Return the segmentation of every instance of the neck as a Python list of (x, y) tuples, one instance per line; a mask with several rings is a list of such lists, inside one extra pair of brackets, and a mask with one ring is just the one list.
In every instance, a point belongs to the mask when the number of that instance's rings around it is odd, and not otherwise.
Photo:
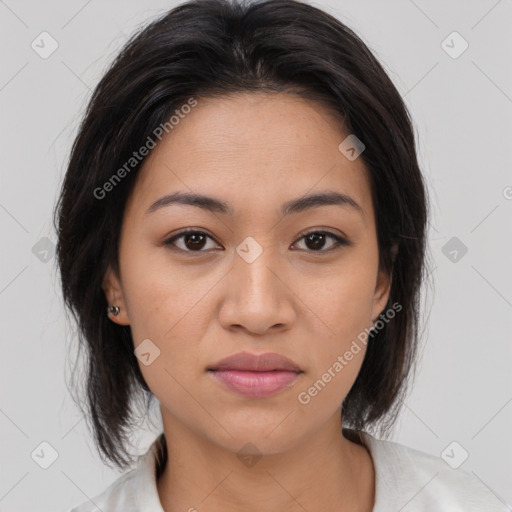
[(197, 436), (179, 424), (171, 421), (167, 418), (164, 422), (165, 437), (161, 440), (168, 445), (169, 457), (164, 457), (157, 478), (157, 488), (164, 512), (192, 511), (211, 512), (221, 510), (227, 512), (243, 510), (249, 512), (258, 512), (263, 509), (269, 512), (294, 511), (300, 512), (318, 510), (329, 512), (371, 512), (374, 501), (375, 476), (372, 460), (365, 447), (344, 437), (341, 431), (341, 419), (332, 421), (321, 430), (287, 451), (265, 455), (258, 454), (246, 457)]

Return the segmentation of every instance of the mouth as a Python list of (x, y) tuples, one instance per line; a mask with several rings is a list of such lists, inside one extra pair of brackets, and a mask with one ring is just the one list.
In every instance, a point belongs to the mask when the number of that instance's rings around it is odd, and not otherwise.
[(303, 372), (298, 365), (286, 357), (273, 353), (258, 355), (242, 352), (226, 358), (207, 368), (207, 372), (213, 376), (216, 380), (228, 389), (244, 396), (255, 398), (261, 398), (275, 394), (282, 390), (291, 386)]
[(295, 372), (282, 370), (264, 371), (223, 370), (210, 370), (210, 373), (219, 381), (229, 389), (247, 397), (260, 398), (272, 395), (288, 387), (290, 387), (302, 372)]

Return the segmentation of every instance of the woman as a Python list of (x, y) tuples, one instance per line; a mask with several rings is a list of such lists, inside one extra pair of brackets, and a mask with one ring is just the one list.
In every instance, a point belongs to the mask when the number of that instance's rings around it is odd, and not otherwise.
[(470, 473), (450, 468), (443, 460), (379, 438), (392, 430), (417, 355), (420, 289), (426, 274), (427, 196), (416, 157), (413, 131), (406, 107), (386, 73), (363, 42), (346, 26), (317, 8), (291, 0), (242, 3), (219, 0), (197, 0), (175, 8), (133, 36), (95, 89), (75, 142), (57, 208), (58, 258), (65, 301), (77, 320), (88, 359), (87, 412), (102, 457), (123, 469), (129, 467), (128, 438), (134, 426), (133, 407), (139, 397), (148, 405), (157, 399), (164, 430), (132, 470), (73, 511), (334, 511), (504, 511), (500, 501)]

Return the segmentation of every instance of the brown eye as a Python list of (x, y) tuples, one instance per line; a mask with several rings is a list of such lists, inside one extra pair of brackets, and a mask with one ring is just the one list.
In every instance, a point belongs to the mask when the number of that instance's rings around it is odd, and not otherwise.
[[(219, 248), (210, 235), (201, 231), (193, 230), (187, 230), (177, 234), (166, 240), (163, 244), (179, 251), (193, 253), (206, 252), (210, 249)], [(323, 253), (344, 245), (350, 245), (349, 241), (333, 233), (322, 231), (313, 231), (302, 235), (299, 241), (304, 240), (306, 248), (301, 250)], [(214, 242), (212, 246), (208, 247), (208, 241)]]
[[(205, 248), (211, 248), (213, 247), (207, 247), (208, 240), (214, 240), (207, 234), (200, 231), (188, 230), (175, 235), (164, 242), (165, 245), (171, 246), (175, 246), (176, 249), (186, 252), (206, 252)], [(218, 247), (215, 243), (213, 248), (217, 247)], [(175, 242), (179, 241), (179, 243)]]
[(206, 237), (202, 234), (187, 234), (183, 235), (184, 243), (187, 248), (191, 250), (201, 250), (204, 246), (206, 241)]
[(326, 240), (326, 234), (324, 233), (313, 233), (311, 234), (310, 234), (305, 237), (306, 243), (309, 249), (316, 250), (322, 249), (325, 244)]
[[(313, 252), (327, 252), (339, 246), (350, 245), (350, 243), (345, 239), (339, 236), (329, 232), (321, 231), (315, 231), (304, 234), (299, 240), (305, 240), (306, 250)], [(330, 239), (335, 241), (325, 248), (326, 242)]]

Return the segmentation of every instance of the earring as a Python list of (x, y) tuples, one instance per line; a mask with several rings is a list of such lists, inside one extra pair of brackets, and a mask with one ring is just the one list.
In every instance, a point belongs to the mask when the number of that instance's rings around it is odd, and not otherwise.
[(110, 313), (111, 313), (115, 316), (119, 315), (120, 309), (118, 306), (110, 306), (107, 308), (107, 312)]

